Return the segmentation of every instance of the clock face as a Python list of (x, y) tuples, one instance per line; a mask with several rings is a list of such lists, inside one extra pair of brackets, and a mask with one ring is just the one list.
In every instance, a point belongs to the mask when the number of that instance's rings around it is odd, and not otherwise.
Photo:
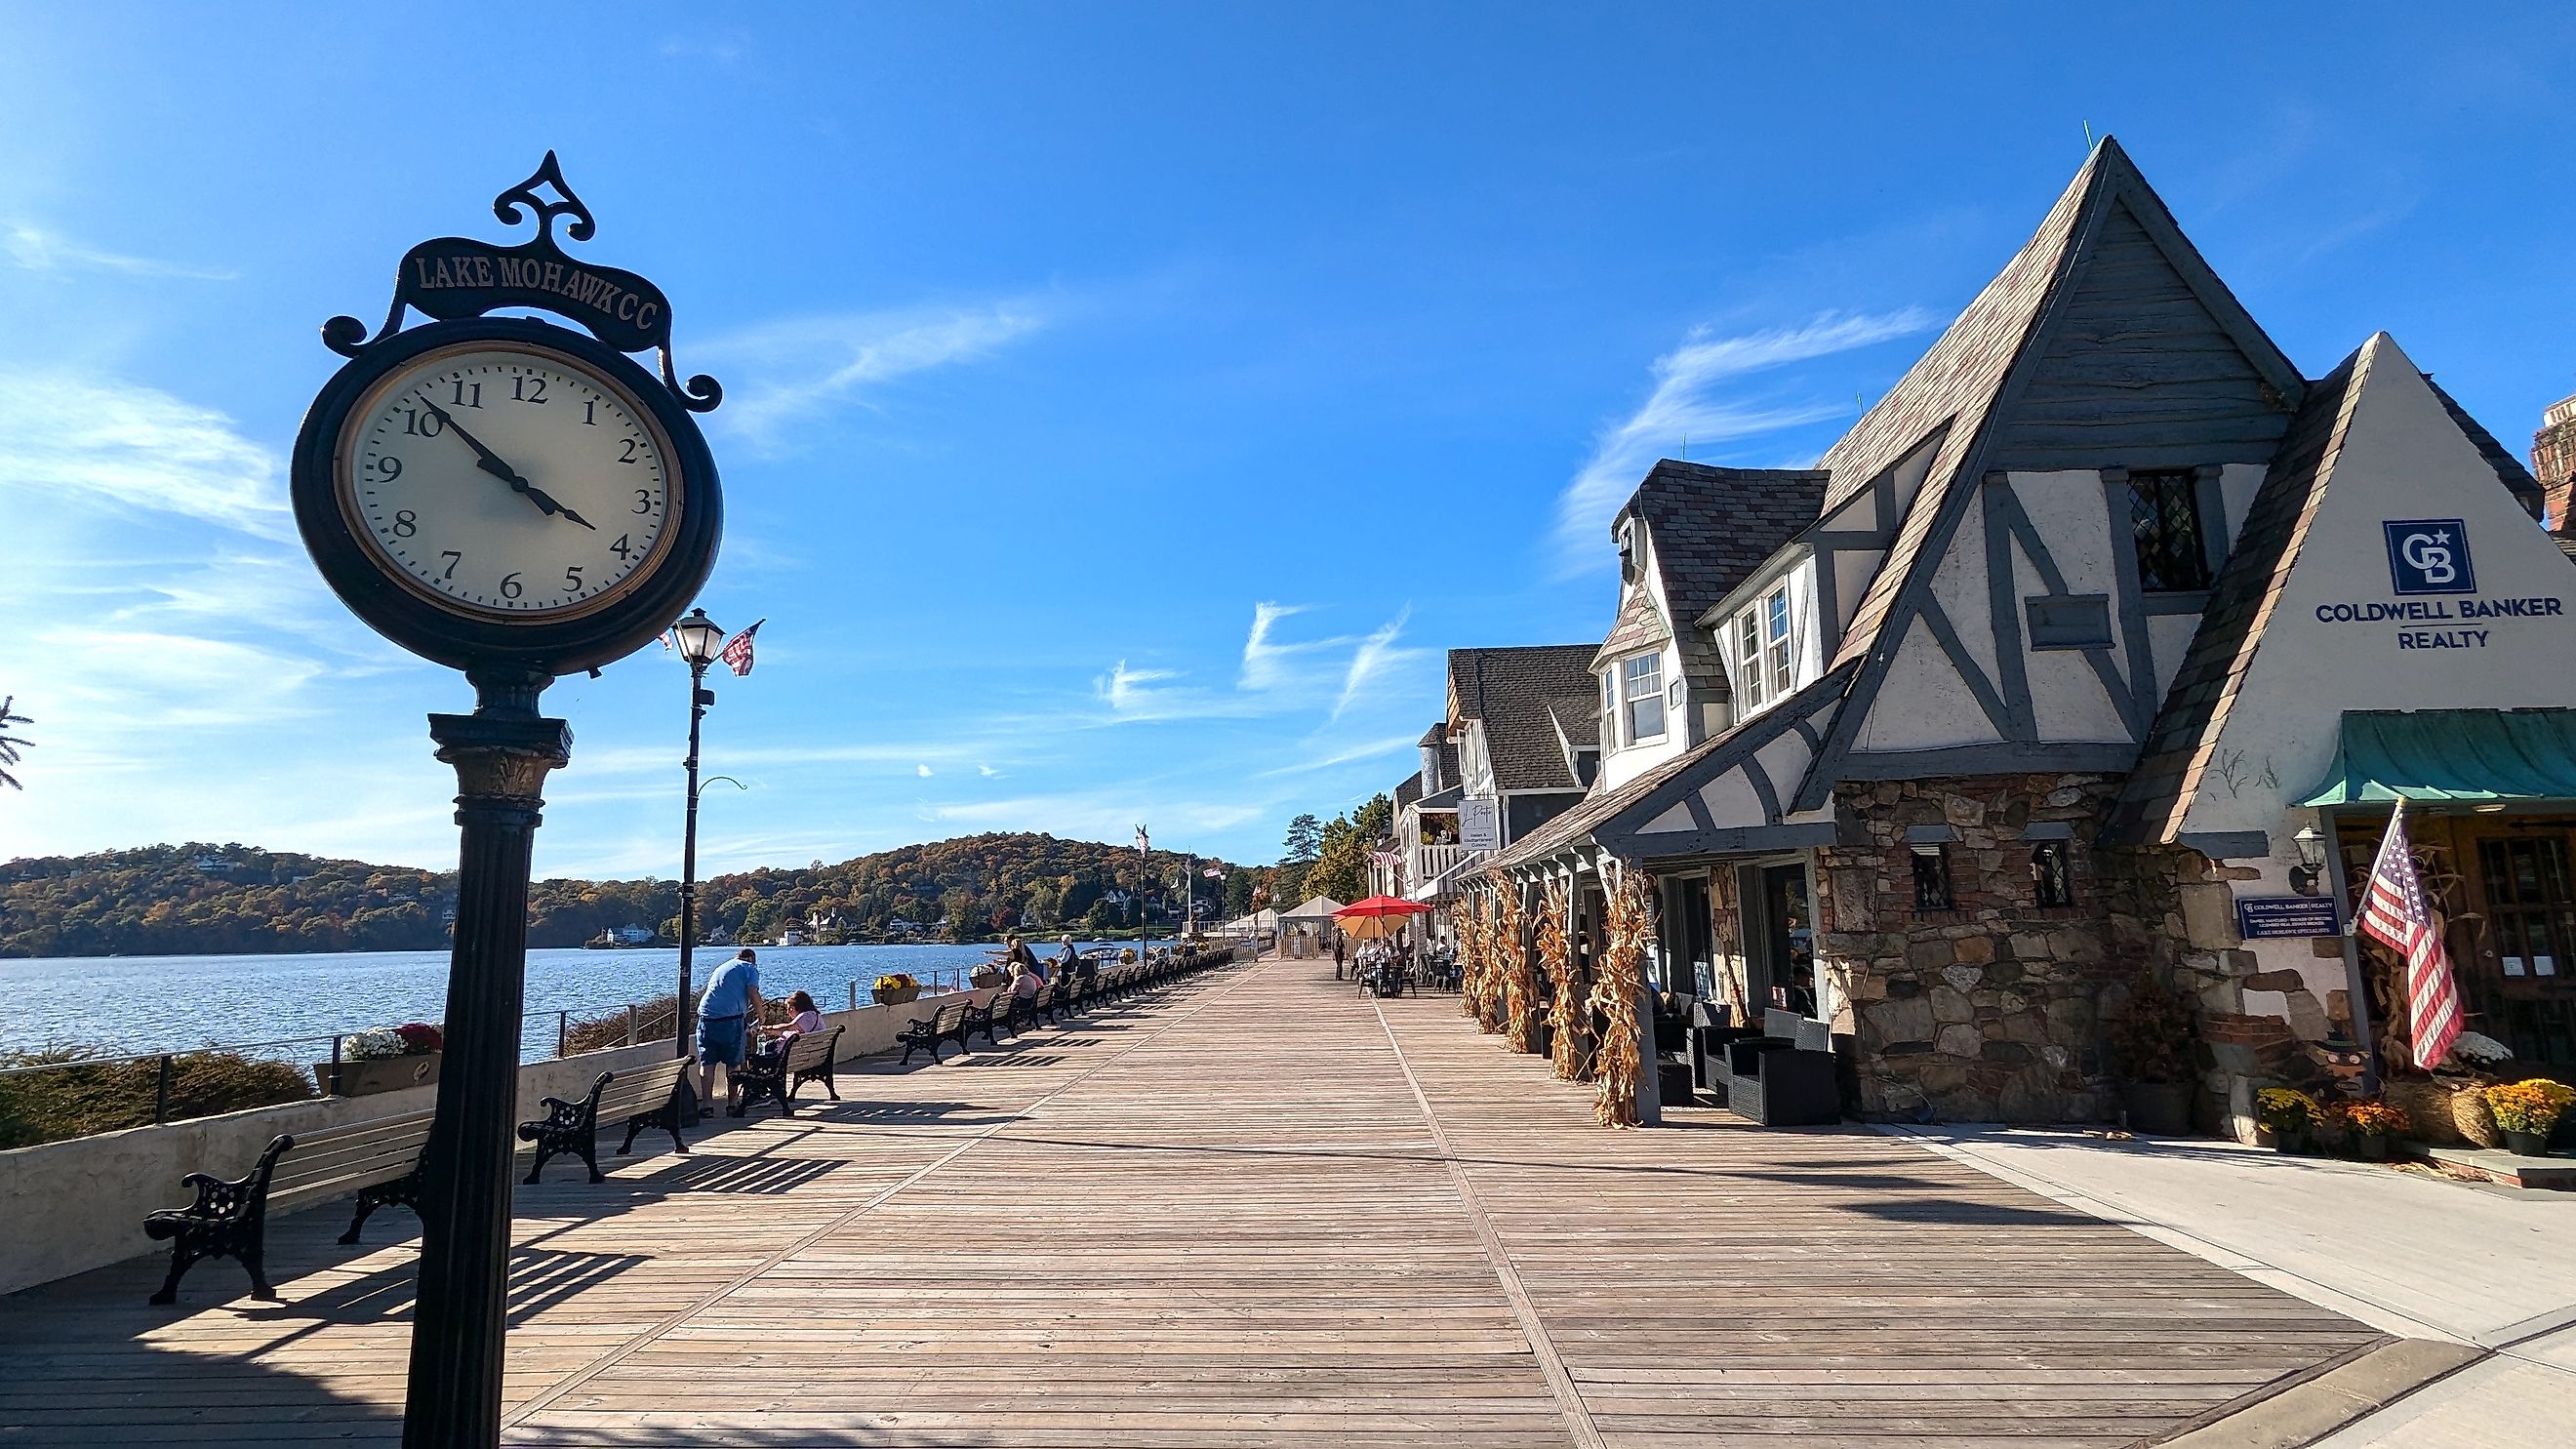
[(485, 342), (427, 352), (380, 378), (346, 415), (334, 459), (334, 484), (343, 517), (382, 570), (413, 593), (454, 612), (480, 618), (531, 621), (571, 618), (605, 607), (646, 578), (676, 535), (681, 481), (673, 477), (673, 452), (651, 412), (604, 372), (544, 346)]

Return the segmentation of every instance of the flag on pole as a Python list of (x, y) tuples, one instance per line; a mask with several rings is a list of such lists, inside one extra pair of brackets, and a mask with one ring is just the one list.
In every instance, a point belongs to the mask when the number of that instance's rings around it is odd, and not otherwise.
[(2357, 930), (2403, 955), (2407, 963), (2408, 1002), (2415, 1064), (2426, 1071), (2438, 1066), (2464, 1028), (2455, 978), (2438, 924), (2427, 903), (2403, 824), (2404, 800), (2399, 799), (2369, 875)]
[(1150, 848), (1149, 834), (1146, 827), (1140, 824), (1135, 827), (1135, 842), (1141, 856), (1148, 855)]
[(719, 657), (737, 677), (746, 677), (752, 672), (754, 661), (754, 635), (765, 621), (764, 617), (734, 636), (722, 649)]
[(1212, 866), (1203, 870), (1203, 875), (1209, 879), (1222, 880), (1226, 873), (1222, 867)]

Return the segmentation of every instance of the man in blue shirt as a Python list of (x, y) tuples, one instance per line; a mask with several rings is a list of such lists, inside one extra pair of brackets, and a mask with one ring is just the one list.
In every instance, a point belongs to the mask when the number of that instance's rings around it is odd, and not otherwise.
[(742, 1115), (736, 1074), (745, 1060), (748, 1025), (762, 1010), (755, 953), (746, 948), (711, 974), (699, 1005), (699, 1099), (702, 1104), (713, 1104), (714, 1066), (725, 1066), (730, 1115)]

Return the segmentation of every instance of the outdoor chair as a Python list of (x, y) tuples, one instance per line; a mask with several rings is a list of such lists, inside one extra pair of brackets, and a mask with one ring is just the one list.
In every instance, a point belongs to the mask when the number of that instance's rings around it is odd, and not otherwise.
[(1829, 1027), (1823, 1022), (1776, 1009), (1766, 1012), (1764, 1035), (1733, 1040), (1724, 1046), (1728, 1072), (1727, 1107), (1763, 1127), (1831, 1125), (1840, 1120), (1840, 1101)]

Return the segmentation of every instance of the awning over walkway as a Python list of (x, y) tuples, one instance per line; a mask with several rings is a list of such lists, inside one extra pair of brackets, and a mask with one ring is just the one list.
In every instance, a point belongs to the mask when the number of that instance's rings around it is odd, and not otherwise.
[(1311, 898), (1302, 905), (1284, 915), (1281, 919), (1293, 922), (1301, 921), (1330, 920), (1343, 904), (1321, 895)]
[(2576, 710), (2559, 707), (2511, 710), (2344, 711), (2341, 716), (2339, 748), (2324, 777), (2298, 804), (2310, 807), (2392, 802), (2401, 797), (2411, 802), (2576, 799)]

